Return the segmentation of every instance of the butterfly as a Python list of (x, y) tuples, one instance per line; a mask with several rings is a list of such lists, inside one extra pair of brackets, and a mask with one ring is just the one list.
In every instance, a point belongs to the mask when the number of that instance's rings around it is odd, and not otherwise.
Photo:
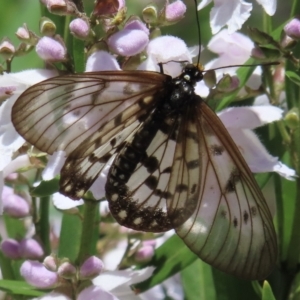
[(29, 88), (21, 95), (12, 108), (12, 121), (19, 134), (38, 149), (49, 154), (62, 150), (66, 152), (67, 158), (61, 171), (60, 192), (75, 200), (82, 197), (109, 164), (109, 171), (105, 188), (110, 211), (119, 224), (139, 231), (162, 232), (173, 229), (189, 248), (203, 260), (220, 270), (245, 279), (264, 279), (273, 269), (277, 255), (277, 242), (271, 214), (264, 198), (248, 166), (228, 132), (218, 117), (194, 90), (195, 84), (203, 79), (203, 72), (198, 66), (187, 64), (177, 79), (162, 73), (146, 71), (108, 71), (65, 75), (48, 79)]

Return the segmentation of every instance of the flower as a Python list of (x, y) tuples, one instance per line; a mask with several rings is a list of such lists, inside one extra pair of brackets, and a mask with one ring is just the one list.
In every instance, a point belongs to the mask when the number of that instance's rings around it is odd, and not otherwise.
[(132, 56), (137, 54), (144, 50), (147, 45), (149, 41), (149, 31), (145, 24), (138, 20), (132, 20), (125, 24), (124, 28), (120, 31), (110, 36), (108, 40), (108, 44), (112, 50), (114, 52), (120, 55), (125, 56)]
[(26, 282), (35, 287), (43, 289), (52, 288), (58, 281), (58, 275), (54, 272), (52, 272), (46, 269), (42, 263), (35, 261), (26, 260), (22, 265), (20, 269), (20, 272), (26, 281)]
[(2, 193), (3, 209), (5, 213), (12, 217), (17, 218), (21, 218), (27, 216), (29, 213), (30, 209), (29, 205), (25, 199), (18, 195), (14, 193), (13, 189), (9, 187), (4, 186)]
[[(252, 10), (253, 5), (251, 3), (241, 0), (214, 0), (214, 6), (210, 13), (210, 24), (213, 34), (219, 32), (221, 28), (227, 25), (230, 33), (232, 33), (240, 29), (246, 20), (250, 17), (250, 13)], [(262, 5), (265, 11), (269, 15), (274, 15), (277, 5), (276, 0), (265, 1), (267, 0), (257, 0), (258, 3)], [(198, 11), (205, 7), (213, 1), (211, 0), (202, 0), (198, 6)]]
[(282, 119), (283, 110), (277, 107), (268, 105), (266, 106), (236, 107), (228, 108), (218, 113), (218, 115), (233, 139), (247, 163), (253, 173), (268, 172), (276, 172), (283, 177), (289, 180), (293, 180), (296, 174), (294, 170), (291, 169), (282, 163), (277, 158), (270, 155), (252, 130), (253, 129), (278, 120)]
[(46, 61), (53, 62), (63, 61), (66, 60), (66, 48), (59, 42), (50, 37), (44, 36), (38, 42), (35, 49), (40, 58), (41, 58)]

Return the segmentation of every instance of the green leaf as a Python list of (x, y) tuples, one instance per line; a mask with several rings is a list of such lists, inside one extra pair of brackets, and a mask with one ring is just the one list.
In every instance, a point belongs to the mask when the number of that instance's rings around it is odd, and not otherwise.
[(72, 215), (64, 214), (62, 221), (62, 223), (60, 235), (60, 242), (58, 252), (58, 257), (62, 258), (64, 257), (68, 257), (73, 263), (76, 259), (79, 251), (81, 237), (82, 227), (82, 222), (78, 215)]
[(269, 283), (267, 282), (269, 281), (264, 281), (262, 293), (262, 300), (276, 300), (272, 291), (272, 289)]
[(215, 289), (217, 296), (217, 300), (259, 300), (260, 298), (255, 292), (252, 285), (252, 282), (236, 278), (236, 277), (229, 275), (214, 268), (212, 268), (212, 272), (215, 284)]
[(84, 45), (84, 41), (78, 39), (74, 37), (73, 38), (73, 58), (76, 72), (84, 72), (85, 66)]
[(154, 256), (150, 262), (145, 265), (140, 266), (141, 269), (147, 266), (154, 266), (155, 270), (152, 277), (147, 280), (134, 286), (137, 289), (141, 292), (145, 291), (156, 285), (185, 268), (195, 261), (198, 257), (194, 254), (187, 248), (183, 242), (177, 235), (174, 235), (169, 239), (161, 246), (157, 249)]
[(181, 271), (181, 279), (185, 297), (185, 300), (196, 300), (203, 299), (216, 300), (217, 298), (214, 280), (212, 276), (211, 266), (198, 259), (185, 269)]
[(289, 79), (297, 85), (300, 86), (300, 76), (296, 73), (292, 71), (286, 71), (285, 74)]
[(20, 295), (32, 296), (37, 297), (45, 295), (45, 293), (44, 291), (40, 291), (26, 283), (27, 282), (22, 281), (4, 280), (0, 280), (0, 289), (9, 293)]
[(51, 180), (47, 181), (41, 181), (41, 183), (35, 188), (31, 191), (31, 195), (33, 196), (40, 197), (50, 196), (59, 191), (59, 179), (56, 177)]

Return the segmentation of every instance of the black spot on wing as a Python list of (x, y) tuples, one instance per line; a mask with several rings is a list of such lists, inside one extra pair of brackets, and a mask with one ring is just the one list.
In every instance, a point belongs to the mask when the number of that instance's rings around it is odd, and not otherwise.
[(148, 186), (151, 190), (155, 190), (155, 188), (156, 188), (158, 184), (158, 180), (157, 177), (152, 175), (153, 176), (149, 176), (145, 181), (146, 186)]
[(187, 162), (187, 165), (188, 169), (194, 169), (199, 167), (199, 160), (197, 159), (198, 160), (193, 160), (189, 162)]
[(257, 208), (254, 206), (253, 206), (250, 208), (252, 216), (256, 216), (257, 214)]
[(218, 156), (222, 155), (225, 149), (224, 148), (222, 145), (212, 145), (211, 147), (211, 151), (212, 155), (217, 156)]
[(194, 194), (196, 190), (197, 186), (198, 185), (194, 184), (193, 185), (191, 189), (191, 194)]
[(228, 193), (235, 192), (236, 188), (236, 184), (240, 181), (240, 175), (238, 170), (236, 169), (232, 171), (228, 180), (225, 187), (225, 193)]
[(157, 170), (159, 166), (159, 162), (157, 158), (153, 156), (146, 158), (143, 162), (143, 164), (149, 173), (153, 173), (156, 169)]
[(249, 219), (249, 215), (247, 211), (244, 211), (243, 216), (244, 223), (247, 224), (247, 223)]
[(114, 122), (115, 126), (119, 126), (122, 122), (122, 113), (119, 114), (115, 117)]
[(180, 193), (188, 190), (188, 186), (185, 184), (180, 184), (176, 186), (176, 192), (179, 192)]
[(168, 167), (166, 168), (161, 172), (164, 173), (171, 173), (172, 167)]
[(234, 216), (233, 224), (235, 228), (238, 226), (238, 219), (235, 217)]

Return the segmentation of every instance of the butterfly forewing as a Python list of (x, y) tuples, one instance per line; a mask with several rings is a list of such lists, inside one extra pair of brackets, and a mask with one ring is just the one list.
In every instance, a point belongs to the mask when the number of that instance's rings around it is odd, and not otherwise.
[(112, 128), (105, 125), (112, 120), (120, 123), (124, 109), (135, 104), (136, 109), (132, 114), (138, 114), (139, 110), (155, 101), (152, 96), (160, 89), (165, 76), (159, 73), (134, 71), (130, 72), (107, 71), (99, 73), (89, 73), (68, 75), (52, 78), (37, 84), (26, 90), (19, 98), (13, 107), (12, 114), (12, 121), (17, 131), (28, 141), (42, 151), (51, 154), (55, 151), (62, 150), (69, 154), (97, 131), (104, 127), (108, 130), (103, 135)]
[(201, 158), (200, 194), (198, 194), (197, 206), (192, 215), (181, 225), (176, 228), (176, 232), (184, 241), (188, 247), (202, 259), (221, 270), (246, 279), (261, 279), (266, 277), (272, 269), (276, 260), (276, 238), (271, 216), (266, 203), (249, 169), (231, 138), (221, 122), (205, 103), (201, 102), (197, 111), (198, 119), (197, 124), (200, 142), (198, 148)]

